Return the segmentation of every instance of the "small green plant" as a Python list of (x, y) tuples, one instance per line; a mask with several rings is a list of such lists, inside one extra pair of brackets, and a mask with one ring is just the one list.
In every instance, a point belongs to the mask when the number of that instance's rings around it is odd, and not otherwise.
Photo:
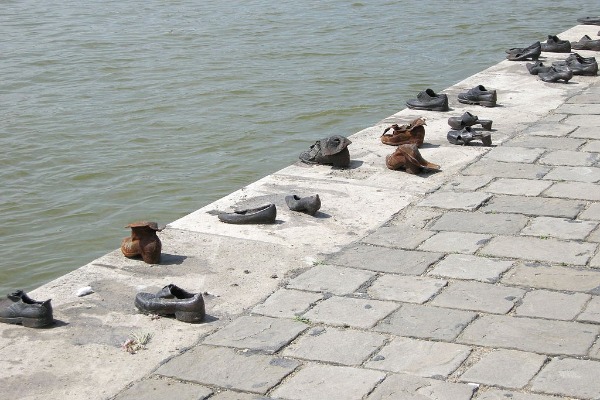
[(310, 324), (310, 320), (308, 318), (299, 316), (295, 316), (294, 318), (295, 320), (306, 324)]
[(146, 344), (148, 344), (153, 336), (152, 333), (144, 333), (140, 332), (138, 333), (131, 333), (126, 341), (122, 344), (121, 348), (131, 354), (136, 354), (140, 350), (146, 350)]

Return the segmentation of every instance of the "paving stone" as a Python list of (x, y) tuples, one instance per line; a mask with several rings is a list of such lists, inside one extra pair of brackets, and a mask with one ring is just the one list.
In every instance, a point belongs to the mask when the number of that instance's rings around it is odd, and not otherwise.
[(446, 377), (459, 367), (462, 362), (467, 358), (471, 351), (469, 347), (452, 343), (434, 342), (401, 337), (397, 337), (384, 347), (369, 361), (364, 365), (368, 368), (384, 370), (426, 377)]
[(411, 400), (470, 400), (475, 389), (473, 385), (468, 385), (446, 382), (434, 379), (429, 379), (403, 374), (390, 374), (375, 390), (366, 400), (388, 400), (392, 399)]
[(336, 400), (360, 400), (371, 391), (380, 382), (385, 378), (385, 374), (377, 371), (348, 367), (310, 364), (303, 368), (271, 393), (273, 397), (294, 400), (321, 400), (325, 399)]
[(578, 104), (564, 104), (558, 107), (556, 111), (561, 113), (570, 114), (600, 114), (600, 104), (586, 104), (580, 103)]
[(580, 243), (572, 241), (567, 242), (554, 239), (543, 239), (523, 236), (519, 237), (505, 236), (496, 236), (479, 252), (483, 255), (489, 255), (499, 257), (519, 258), (529, 260), (533, 260), (576, 265), (585, 265), (594, 253), (597, 245), (590, 243)]
[(448, 231), (453, 231), (479, 233), (508, 234), (516, 234), (527, 224), (528, 218), (519, 214), (494, 214), (474, 212), (475, 213), (453, 212), (447, 212), (431, 226), (431, 230)]
[(386, 247), (410, 249), (414, 249), (425, 240), (433, 235), (436, 232), (414, 228), (407, 224), (397, 224), (399, 225), (386, 226), (378, 228), (375, 232), (364, 238), (362, 242)]
[(600, 341), (599, 339), (590, 350), (589, 355), (591, 358), (600, 360)]
[(474, 253), (491, 239), (490, 235), (466, 232), (440, 232), (428, 239), (419, 246), (420, 250), (436, 252), (461, 253)]
[(574, 96), (570, 98), (566, 101), (566, 103), (573, 104), (592, 104), (599, 103), (600, 101), (600, 97), (596, 94), (586, 93), (584, 92), (582, 93)]
[(219, 393), (209, 399), (212, 400), (267, 400), (271, 398), (269, 398), (257, 395), (250, 394), (237, 392), (227, 391)]
[(370, 328), (393, 311), (398, 308), (398, 304), (390, 302), (362, 299), (336, 297), (332, 297), (320, 303), (304, 315), (308, 319), (315, 322), (320, 322), (333, 325), (351, 326), (361, 328)]
[(490, 389), (484, 392), (479, 391), (478, 394), (477, 400), (557, 400), (556, 397), (526, 393), (520, 393), (497, 389)]
[(582, 167), (562, 166), (558, 166), (553, 168), (543, 179), (563, 181), (571, 182), (572, 181), (592, 183), (600, 181), (600, 168), (592, 167)]
[(504, 147), (500, 146), (494, 148), (486, 154), (483, 158), (499, 161), (513, 163), (534, 163), (546, 150), (542, 148), (532, 148)]
[(599, 154), (575, 151), (560, 150), (547, 153), (539, 160), (539, 163), (549, 165), (574, 166), (591, 166), (600, 160)]
[(459, 279), (474, 280), (490, 283), (494, 283), (498, 281), (501, 274), (511, 268), (514, 262), (510, 261), (461, 254), (450, 254), (436, 265), (428, 275), (433, 275)]
[(431, 194), (418, 204), (418, 206), (429, 207), (434, 207), (446, 209), (457, 209), (469, 211), (472, 211), (476, 209), (484, 202), (488, 200), (491, 196), (490, 194), (479, 192), (465, 192), (445, 191), (443, 192), (439, 191)]
[(516, 389), (523, 388), (540, 369), (546, 360), (546, 356), (530, 353), (512, 350), (506, 350), (500, 349), (487, 354), (483, 358), (461, 375), (460, 380), (466, 382), (474, 382), (493, 386), (497, 386)]
[(532, 219), (530, 225), (524, 228), (521, 234), (526, 235), (544, 237), (553, 237), (561, 239), (569, 239), (582, 240), (588, 236), (589, 234), (598, 224), (597, 222), (575, 220), (547, 217), (537, 217)]
[(368, 288), (368, 292), (371, 297), (382, 300), (389, 300), (413, 303), (423, 303), (427, 301), (437, 294), (448, 282), (444, 280), (424, 277), (393, 275), (382, 275)]
[(450, 341), (454, 340), (462, 331), (476, 316), (474, 312), (410, 304), (403, 304), (401, 308), (376, 325), (375, 330), (401, 336), (413, 337), (427, 339)]
[(210, 389), (202, 386), (174, 381), (154, 379), (148, 379), (136, 383), (131, 387), (114, 398), (114, 400), (137, 400), (141, 399), (148, 400), (163, 400), (172, 397), (173, 393), (177, 393), (177, 400), (204, 400), (214, 392)]
[[(585, 240), (589, 242), (600, 243), (600, 228), (598, 228), (592, 232)], [(593, 257), (592, 260), (594, 259)]]
[(283, 358), (237, 351), (229, 348), (204, 346), (197, 346), (182, 354), (171, 359), (161, 366), (155, 371), (159, 375), (173, 377), (179, 380), (190, 381), (211, 386), (216, 386), (255, 393), (264, 394), (300, 365), (297, 361)]
[(280, 289), (267, 298), (264, 303), (258, 305), (251, 311), (254, 313), (273, 317), (284, 318), (292, 318), (303, 313), (313, 304), (322, 299), (322, 295), (315, 293), (310, 293), (294, 290)]
[(540, 179), (542, 179), (551, 169), (552, 167), (524, 163), (502, 162), (483, 158), (468, 167), (463, 172), (464, 175), (491, 175), (495, 177), (502, 178)]
[(525, 179), (521, 179), (501, 178), (491, 183), (486, 189), (486, 192), (512, 195), (533, 196), (537, 196), (549, 187), (551, 186), (551, 183), (539, 180)]
[(585, 268), (570, 268), (558, 266), (551, 266), (534, 263), (530, 263), (527, 265), (519, 265), (514, 269), (510, 271), (503, 277), (502, 282), (511, 285), (516, 285), (529, 287), (581, 292), (588, 292), (592, 294), (600, 294), (600, 271), (596, 271)]
[(328, 265), (317, 265), (290, 281), (287, 288), (289, 288), (343, 295), (352, 293), (375, 275), (373, 272)]
[(394, 249), (363, 245), (359, 245), (342, 250), (333, 256), (329, 261), (334, 264), (350, 267), (366, 269), (374, 271), (404, 274), (411, 275), (420, 275), (432, 264), (439, 260), (444, 255), (440, 253)]
[(205, 339), (203, 344), (208, 344), (233, 347), (263, 351), (269, 353), (274, 353), (292, 341), (301, 332), (307, 328), (306, 324), (295, 320), (272, 318), (260, 316), (242, 316), (237, 318), (231, 323)]
[(513, 196), (503, 196), (499, 195), (493, 197), (487, 204), (482, 207), (482, 211), (486, 212), (513, 213), (530, 215), (549, 216), (571, 218), (575, 218), (586, 205), (583, 201), (535, 197)]
[(587, 220), (593, 220), (600, 221), (600, 203), (591, 203), (588, 208), (581, 213), (578, 218), (580, 219)]
[(535, 290), (527, 293), (524, 298), (521, 305), (517, 307), (515, 314), (521, 316), (526, 316), (552, 319), (563, 320), (571, 320), (580, 313), (591, 296), (587, 294), (577, 293), (565, 293), (553, 292), (545, 290)]
[(596, 153), (600, 152), (600, 140), (589, 140), (585, 146), (581, 148), (581, 151), (586, 152), (596, 152)]
[(582, 127), (596, 127), (600, 126), (600, 115), (569, 115), (564, 121), (565, 125), (566, 124)]
[(563, 137), (576, 130), (576, 127), (571, 126), (562, 124), (558, 124), (555, 122), (548, 123), (536, 123), (522, 132), (527, 135), (544, 136)]
[(578, 397), (588, 399), (597, 399), (600, 393), (600, 362), (596, 361), (572, 359), (566, 358), (561, 359), (555, 358), (544, 368), (532, 382), (532, 390), (557, 395)]
[(600, 184), (593, 183), (573, 182), (558, 182), (546, 191), (545, 195), (551, 197), (555, 197), (577, 199), (596, 201), (600, 201)]
[(481, 188), (489, 183), (494, 177), (488, 176), (466, 176), (460, 175), (451, 179), (448, 183), (443, 186), (443, 190), (466, 191), (474, 191)]
[(311, 329), (298, 340), (291, 344), (283, 351), (282, 355), (291, 357), (350, 365), (357, 365), (361, 363), (366, 359), (376, 350), (384, 344), (386, 338), (382, 335), (376, 333), (351, 330), (344, 330), (331, 327), (315, 327)]
[(390, 220), (390, 225), (395, 225), (406, 224), (416, 228), (423, 228), (432, 220), (437, 218), (444, 212), (440, 210), (426, 209), (418, 207), (409, 207), (411, 208), (405, 209), (403, 213), (398, 215)]
[(598, 253), (591, 259), (589, 265), (594, 268), (600, 268), (600, 253)]
[(577, 318), (578, 321), (592, 323), (600, 324), (600, 296), (593, 296), (592, 300), (588, 303), (583, 313), (580, 314)]
[(457, 340), (463, 343), (489, 347), (498, 347), (547, 354), (558, 354), (580, 356), (586, 355), (587, 351), (594, 341), (599, 331), (597, 326), (571, 322), (536, 319), (498, 315), (484, 315), (468, 326)]
[(465, 281), (458, 281), (451, 284), (430, 303), (433, 305), (451, 308), (455, 308), (493, 313), (507, 313), (524, 294), (524, 290), (516, 288), (503, 286), (499, 286), (477, 282)]
[(575, 150), (582, 145), (586, 141), (581, 139), (560, 138), (533, 136), (518, 136), (501, 144), (507, 147), (521, 147), (538, 148), (560, 150)]

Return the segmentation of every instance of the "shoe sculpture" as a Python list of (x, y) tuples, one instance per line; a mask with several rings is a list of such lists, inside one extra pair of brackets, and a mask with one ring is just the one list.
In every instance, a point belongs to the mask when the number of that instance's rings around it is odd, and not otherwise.
[(598, 69), (598, 65), (596, 59), (593, 57), (583, 57), (576, 53), (574, 53), (563, 61), (552, 62), (552, 66), (557, 67), (568, 67), (573, 73), (573, 75), (592, 76), (597, 75)]
[[(392, 125), (384, 130), (380, 139), (383, 144), (391, 145), (412, 144), (416, 144), (420, 148), (424, 142), (425, 130), (424, 126), (426, 125), (424, 118), (417, 118), (407, 125), (402, 125), (400, 126), (396, 124)], [(390, 134), (386, 134), (389, 130), (393, 130)]]
[(600, 25), (600, 16), (598, 17), (586, 17), (578, 18), (577, 21), (583, 24), (590, 25)]
[(220, 221), (231, 224), (270, 224), (275, 223), (276, 217), (276, 205), (271, 203), (256, 208), (237, 210), (231, 213), (221, 213), (217, 215)]
[(142, 221), (127, 224), (126, 228), (131, 228), (131, 237), (123, 238), (121, 245), (121, 250), (124, 255), (129, 258), (134, 257), (141, 256), (144, 262), (151, 264), (158, 264), (160, 261), (162, 245), (160, 240), (156, 234), (162, 230), (156, 222)]
[(541, 43), (538, 41), (533, 44), (525, 48), (513, 48), (506, 50), (507, 55), (507, 59), (511, 61), (524, 61), (530, 59), (536, 61), (541, 54), (542, 49), (541, 48)]
[(155, 294), (141, 292), (136, 295), (135, 300), (135, 305), (142, 313), (149, 314), (154, 314), (167, 316), (174, 315), (177, 320), (185, 322), (201, 322), (205, 317), (205, 304), (201, 293), (190, 293), (179, 287), (173, 284), (169, 284)]
[(541, 44), (541, 51), (548, 52), (565, 53), (569, 53), (571, 50), (571, 43), (567, 40), (563, 40), (559, 39), (556, 35), (548, 35), (547, 41)]
[(335, 135), (324, 139), (318, 140), (311, 146), (309, 150), (301, 153), (299, 157), (301, 161), (310, 164), (325, 164), (332, 165), (335, 167), (348, 167), (350, 163), (350, 155), (347, 147), (353, 142), (343, 136)]
[(470, 127), (474, 125), (479, 124), (486, 130), (491, 130), (493, 121), (491, 120), (480, 120), (477, 116), (470, 113), (470, 112), (466, 112), (460, 117), (451, 117), (448, 119), (448, 123), (452, 129), (460, 130), (466, 127)]
[(428, 88), (418, 94), (416, 99), (411, 99), (406, 102), (407, 107), (412, 109), (434, 111), (449, 111), (448, 98), (446, 94), (439, 94), (435, 93), (432, 89)]
[(596, 40), (592, 40), (588, 35), (584, 35), (578, 42), (572, 42), (572, 48), (576, 50), (585, 50), (600, 51), (600, 39)]
[(491, 134), (488, 132), (484, 133), (475, 131), (468, 127), (466, 127), (461, 130), (452, 130), (448, 132), (447, 137), (448, 141), (453, 144), (460, 145), (468, 145), (472, 141), (476, 139), (481, 141), (484, 146), (491, 146), (492, 144)]
[(537, 73), (540, 79), (545, 82), (555, 82), (562, 81), (566, 84), (573, 76), (573, 72), (567, 67), (551, 67), (550, 71)]
[(536, 63), (527, 63), (526, 66), (530, 74), (535, 75), (539, 74), (541, 72), (548, 72), (551, 68), (551, 66), (545, 66), (542, 62), (538, 61), (534, 62)]
[(414, 174), (418, 174), (423, 170), (437, 171), (441, 168), (439, 165), (431, 163), (425, 160), (420, 153), (416, 144), (405, 144), (397, 147), (396, 151), (386, 157), (386, 165), (388, 168), (393, 170), (404, 169), (409, 173)]
[(287, 204), (290, 210), (294, 211), (301, 212), (311, 215), (315, 215), (321, 206), (321, 202), (318, 194), (313, 196), (303, 197), (302, 198), (296, 195), (289, 195), (285, 197), (286, 204)]
[(18, 290), (8, 295), (5, 299), (0, 300), (0, 322), (12, 324), (21, 324), (26, 327), (35, 328), (41, 328), (53, 324), (53, 312), (51, 304), (51, 300), (41, 301), (37, 301), (30, 298), (21, 290)]
[(458, 94), (458, 102), (466, 104), (479, 105), (487, 107), (495, 107), (497, 102), (497, 95), (496, 90), (490, 90), (486, 89), (483, 85), (479, 85), (465, 92)]

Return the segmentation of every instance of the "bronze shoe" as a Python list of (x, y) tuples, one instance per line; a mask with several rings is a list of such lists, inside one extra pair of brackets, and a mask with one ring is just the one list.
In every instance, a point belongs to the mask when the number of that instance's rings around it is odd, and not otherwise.
[(300, 160), (308, 164), (329, 164), (335, 167), (348, 167), (350, 163), (350, 154), (347, 147), (352, 143), (349, 139), (339, 135), (336, 135), (316, 141), (315, 144), (311, 145), (309, 150), (302, 152), (299, 156)]
[(134, 257), (141, 256), (144, 262), (151, 264), (158, 264), (160, 260), (162, 244), (156, 233), (162, 230), (156, 222), (142, 221), (127, 224), (126, 228), (131, 228), (131, 237), (124, 238), (121, 244), (121, 250), (124, 255), (129, 258)]
[[(400, 126), (396, 124), (392, 125), (384, 130), (381, 137), (381, 141), (383, 144), (390, 145), (415, 144), (419, 147), (421, 147), (424, 141), (425, 131), (424, 125), (426, 125), (424, 118), (417, 118), (407, 125), (402, 125)], [(386, 133), (391, 129), (393, 131), (389, 134)]]
[(386, 165), (389, 169), (396, 170), (403, 168), (409, 173), (413, 174), (417, 174), (424, 170), (429, 170), (436, 171), (440, 170), (440, 166), (429, 162), (424, 159), (420, 153), (416, 144), (406, 144), (398, 146), (395, 152), (386, 157)]

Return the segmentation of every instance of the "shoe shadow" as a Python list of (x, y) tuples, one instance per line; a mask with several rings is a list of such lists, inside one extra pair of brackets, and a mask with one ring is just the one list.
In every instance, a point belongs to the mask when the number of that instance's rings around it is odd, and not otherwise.
[(351, 160), (348, 166), (346, 167), (338, 167), (332, 166), (332, 169), (335, 170), (349, 170), (358, 168), (363, 165), (364, 162), (360, 160)]
[(441, 146), (438, 144), (426, 143), (422, 143), (424, 144), (420, 147), (423, 148), (438, 148)]
[(330, 214), (319, 211), (316, 211), (318, 212), (314, 214), (314, 218), (321, 219), (325, 219), (333, 217)]
[(184, 262), (187, 257), (187, 256), (176, 255), (167, 253), (162, 253), (161, 256), (161, 260), (160, 265), (180, 265)]

